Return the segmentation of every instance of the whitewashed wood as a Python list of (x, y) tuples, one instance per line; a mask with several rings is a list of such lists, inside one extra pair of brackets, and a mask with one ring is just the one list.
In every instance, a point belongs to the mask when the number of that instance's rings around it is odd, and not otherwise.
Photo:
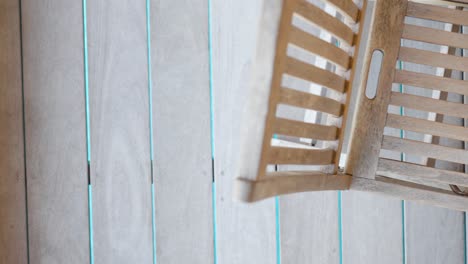
[(27, 263), (26, 202), (24, 156), (22, 93), (21, 71), (20, 10), (19, 1), (14, 0), (0, 1), (0, 48), (0, 172), (0, 263), (17, 263), (22, 264)]
[(83, 37), (82, 2), (71, 0), (50, 0), (44, 1), (26, 0), (21, 2), (22, 7), (24, 87), (25, 106), (27, 175), (29, 243), (30, 263), (46, 263), (50, 264), (75, 263), (80, 264), (89, 262), (88, 199), (87, 188), (86, 133), (83, 67)]
[[(151, 5), (151, 37), (153, 96), (154, 163), (157, 258), (158, 263), (182, 263), (209, 264), (213, 262), (212, 184), (210, 149), (210, 110), (208, 57), (208, 9), (206, 0), (184, 0), (162, 1), (152, 0)], [(143, 26), (140, 30), (145, 31)]]
[(214, 0), (212, 4), (213, 60), (213, 70), (215, 141), (215, 173), (217, 193), (217, 223), (218, 227), (217, 246), (218, 263), (234, 264), (241, 263), (252, 263), (267, 264), (276, 263), (275, 220), (275, 213), (274, 200), (270, 199), (252, 204), (241, 203), (233, 200), (233, 187), (234, 179), (238, 177), (236, 173), (240, 156), (239, 152), (240, 134), (242, 121), (242, 109), (248, 96), (248, 87), (256, 45), (261, 10), (264, 0), (238, 0), (234, 1)]
[[(463, 257), (464, 253), (463, 244), (463, 217), (462, 213), (447, 209), (439, 208), (410, 201), (406, 202), (406, 227), (407, 263), (464, 263)], [(403, 70), (416, 71), (425, 73), (435, 75), (437, 71), (436, 67), (429, 68), (416, 65), (408, 65), (403, 63)], [(415, 42), (403, 41), (403, 45), (416, 48), (425, 48), (430, 49), (435, 52), (441, 52), (439, 47)], [(426, 90), (416, 89), (410, 86), (404, 86), (404, 91), (418, 95), (431, 97), (432, 91)], [(423, 22), (409, 19), (413, 23), (417, 23), (421, 26), (428, 26), (437, 28), (441, 30), (444, 29), (442, 24), (428, 21)], [(421, 118), (428, 118), (427, 113), (423, 113), (409, 109), (404, 109), (405, 115)], [(416, 140), (423, 140), (420, 134), (406, 132), (405, 138)], [(421, 160), (417, 156), (411, 155), (407, 155), (406, 160), (410, 162), (418, 162)], [(457, 143), (453, 141), (447, 146), (456, 147)], [(437, 162), (436, 167), (443, 168), (439, 162)]]
[(88, 1), (87, 11), (88, 33), (90, 121), (91, 143), (91, 181), (93, 189), (94, 256), (96, 263), (151, 263), (153, 258), (152, 245), (151, 192), (148, 95), (147, 59), (146, 8), (145, 2), (136, 3), (130, 0), (114, 0), (110, 1)]

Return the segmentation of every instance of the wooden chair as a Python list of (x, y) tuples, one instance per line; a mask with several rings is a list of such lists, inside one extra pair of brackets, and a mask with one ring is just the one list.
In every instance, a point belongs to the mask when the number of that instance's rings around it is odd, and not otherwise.
[[(423, 1), (393, 0), (377, 1), (372, 18), (365, 18), (366, 0), (359, 6), (351, 0), (320, 0), (332, 9), (304, 0), (267, 0), (264, 5), (254, 69), (242, 129), (241, 160), (236, 192), (242, 200), (251, 202), (278, 195), (307, 191), (344, 190), (352, 189), (375, 192), (396, 196), (401, 199), (425, 201), (440, 206), (461, 210), (468, 210), (468, 202), (462, 187), (468, 185), (468, 174), (458, 171), (435, 168), (435, 160), (442, 160), (459, 164), (468, 164), (468, 150), (439, 145), (440, 137), (468, 141), (468, 128), (442, 123), (444, 116), (468, 118), (468, 105), (446, 101), (448, 93), (468, 95), (468, 82), (451, 78), (452, 70), (468, 72), (468, 58), (454, 55), (456, 48), (468, 48), (468, 35), (460, 34), (460, 25), (468, 25), (468, 12), (452, 6), (467, 6), (468, 1), (458, 0), (455, 4), (448, 1)], [(328, 118), (303, 121), (281, 118), (277, 111), (281, 104), (311, 110)], [(396, 69), (397, 61), (444, 68), (443, 77)], [(320, 94), (300, 91), (284, 84), (285, 76), (292, 76), (323, 87)], [(438, 95), (437, 99), (392, 91), (394, 83), (434, 90)], [(294, 57), (288, 51), (292, 45), (307, 51), (324, 60), (329, 67), (320, 67)], [(402, 39), (448, 46), (446, 54), (401, 46)], [(405, 23), (406, 17), (451, 23), (451, 32)], [(430, 113), (428, 120), (388, 113), (389, 107), (405, 107)], [(371, 27), (362, 69), (357, 69), (359, 46), (366, 42), (362, 37), (365, 19), (371, 19)], [(417, 163), (381, 158), (382, 150), (421, 156), (423, 161)], [(384, 132), (389, 128), (426, 134), (424, 142), (391, 136)], [(293, 18), (300, 18), (332, 36), (324, 39), (294, 25)], [(381, 54), (380, 72), (372, 73), (373, 56)], [(357, 89), (356, 112), (349, 111), (352, 89)], [(305, 170), (289, 170), (282, 165), (301, 165)], [(353, 81), (356, 74), (362, 75), (360, 85), (353, 87)], [(368, 83), (369, 74), (378, 76), (374, 84)], [(346, 142), (345, 132), (348, 126), (352, 133)], [(346, 160), (343, 149), (344, 143), (349, 146)], [(280, 171), (274, 171), (275, 164), (285, 168)], [(321, 144), (302, 144), (312, 140)], [(343, 169), (338, 166), (347, 161)]]

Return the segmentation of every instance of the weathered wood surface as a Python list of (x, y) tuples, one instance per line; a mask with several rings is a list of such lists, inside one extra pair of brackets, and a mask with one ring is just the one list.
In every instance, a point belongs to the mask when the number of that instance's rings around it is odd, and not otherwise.
[[(210, 145), (210, 113), (208, 37), (208, 9), (206, 0), (176, 0), (172, 1), (151, 1), (151, 42), (153, 94), (154, 164), (157, 255), (158, 263), (195, 263), (206, 264), (213, 263), (212, 180)], [(181, 9), (187, 10), (181, 16)]]
[(0, 48), (0, 263), (16, 263), (20, 264), (27, 263), (26, 203), (25, 186), (23, 123), (21, 64), (20, 8), (19, 1), (13, 0), (0, 1)]
[(251, 204), (241, 203), (233, 200), (233, 183), (235, 178), (239, 177), (237, 168), (240, 157), (239, 147), (243, 108), (248, 97), (248, 86), (256, 45), (258, 28), (263, 0), (248, 0), (232, 1), (216, 0), (212, 3), (213, 73), (214, 108), (214, 119), (215, 169), (218, 235), (217, 237), (218, 263), (252, 263), (267, 264), (276, 263), (275, 220), (275, 204), (273, 199)]
[(52, 0), (42, 1), (26, 0), (21, 2), (22, 8), (22, 22), (24, 82), (27, 180), (29, 229), (29, 250), (31, 263), (87, 263), (89, 259), (88, 203), (87, 185), (86, 134), (83, 63), (83, 26), (81, 1), (70, 1)]
[(135, 3), (129, 0), (111, 1), (88, 1), (87, 11), (89, 71), (91, 154), (91, 182), (93, 189), (94, 256), (96, 263), (151, 263), (153, 256), (152, 248), (151, 189), (148, 93), (146, 14), (145, 2)]

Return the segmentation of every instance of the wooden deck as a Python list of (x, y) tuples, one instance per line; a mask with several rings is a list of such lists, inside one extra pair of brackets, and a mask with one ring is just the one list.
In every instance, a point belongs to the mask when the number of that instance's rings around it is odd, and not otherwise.
[[(0, 169), (0, 264), (39, 263), (154, 263), (235, 264), (240, 263), (273, 264), (340, 263), (351, 264), (439, 263), (466, 264), (466, 217), (464, 213), (358, 192), (328, 192), (295, 194), (252, 204), (233, 202), (232, 192), (238, 158), (241, 117), (256, 39), (257, 26), (262, 0), (193, 0), (141, 1), (121, 0), (106, 1), (88, 0), (84, 10), (82, 1), (62, 0), (1, 0), (0, 5)], [(403, 69), (411, 70), (414, 65), (403, 65)]]

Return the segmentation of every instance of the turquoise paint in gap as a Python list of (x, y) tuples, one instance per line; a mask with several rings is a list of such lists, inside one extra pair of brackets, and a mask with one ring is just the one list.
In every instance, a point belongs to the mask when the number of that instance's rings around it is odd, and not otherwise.
[(209, 83), (210, 105), (210, 133), (212, 165), (212, 196), (213, 234), (213, 250), (214, 264), (218, 264), (217, 255), (217, 226), (216, 195), (215, 170), (214, 166), (215, 166), (214, 158), (215, 156), (215, 144), (214, 121), (214, 107), (213, 74), (213, 65), (212, 42), (212, 5), (211, 0), (208, 0), (208, 40), (209, 62)]
[(92, 199), (92, 186), (90, 183), (88, 186), (88, 200), (89, 220), (89, 230), (90, 230), (89, 234), (90, 238), (89, 236), (90, 257), (90, 263), (93, 264), (94, 264), (94, 254), (93, 247), (94, 249), (93, 240), (93, 224), (92, 220), (93, 218)]
[(280, 223), (280, 209), (279, 198), (277, 195), (275, 198), (275, 208), (276, 228), (276, 252), (277, 264), (281, 264), (281, 242)]
[[(406, 211), (406, 204), (404, 200), (402, 200), (401, 203), (402, 224), (402, 256), (403, 258), (401, 263), (406, 264), (406, 215), (405, 217)], [(402, 61), (398, 61), (398, 65), (400, 70), (403, 69), (403, 63)], [(403, 85), (399, 83), (399, 92), (403, 94)], [(405, 156), (403, 152), (400, 155), (400, 160), (403, 161), (405, 160)], [(400, 115), (403, 116), (404, 114), (404, 108), (400, 106)], [(400, 129), (400, 138), (404, 138), (404, 131)]]
[(87, 158), (87, 163), (88, 168), (87, 172), (88, 182), (88, 214), (89, 236), (90, 264), (94, 264), (94, 256), (93, 233), (93, 222), (92, 187), (90, 177), (91, 177), (89, 167), (90, 169), (91, 156), (90, 133), (89, 101), (89, 89), (88, 66), (88, 50), (87, 27), (87, 1), (83, 0), (82, 3), (83, 30), (83, 43), (84, 75), (85, 102), (86, 126), (86, 136)]
[(152, 77), (151, 54), (151, 29), (150, 4), (150, 0), (146, 0), (146, 19), (147, 41), (147, 55), (148, 93), (149, 115), (149, 136), (150, 150), (151, 172), (151, 193), (152, 225), (153, 260), (153, 264), (157, 264), (156, 235), (155, 205), (154, 179), (154, 172), (153, 168), (154, 160), (154, 150), (153, 143), (154, 145), (153, 136), (153, 106), (152, 101), (153, 97), (152, 82)]
[(467, 245), (467, 227), (466, 229), (467, 221), (466, 212), (463, 213), (464, 229), (464, 263), (467, 264), (467, 247), (466, 249)]

